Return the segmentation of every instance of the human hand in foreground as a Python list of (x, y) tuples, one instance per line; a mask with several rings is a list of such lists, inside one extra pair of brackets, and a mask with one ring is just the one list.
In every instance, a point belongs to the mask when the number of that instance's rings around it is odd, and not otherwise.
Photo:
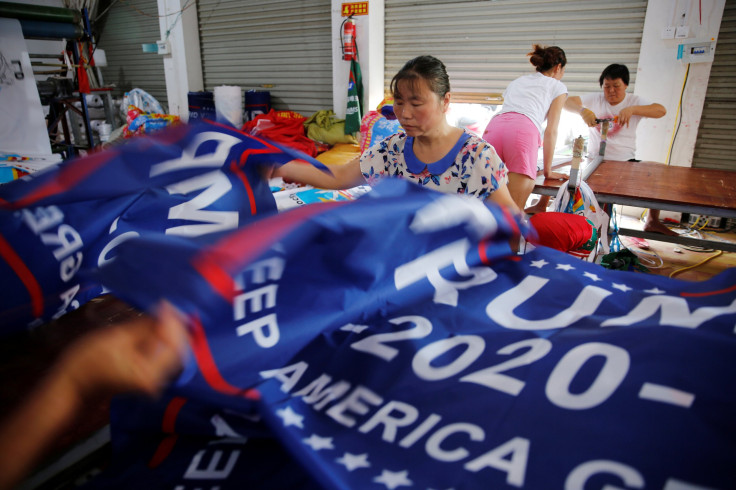
[(159, 392), (171, 376), (181, 367), (183, 355), (187, 342), (187, 334), (184, 324), (171, 305), (164, 303), (159, 306), (156, 317), (145, 316), (123, 323), (98, 329), (86, 334), (71, 345), (54, 365), (49, 373), (6, 419), (0, 425), (0, 455), (13, 455), (0, 458), (0, 489), (11, 489), (47, 450), (50, 444), (84, 409), (86, 399), (126, 392), (141, 392), (153, 395)]
[(139, 392), (154, 395), (160, 391), (171, 376), (180, 369), (187, 342), (187, 333), (181, 318), (171, 305), (165, 302), (160, 304), (155, 317), (146, 315), (122, 324), (101, 328), (86, 335), (72, 345), (63, 355), (59, 363), (58, 371), (61, 383), (68, 383), (69, 389), (84, 397), (100, 393)]

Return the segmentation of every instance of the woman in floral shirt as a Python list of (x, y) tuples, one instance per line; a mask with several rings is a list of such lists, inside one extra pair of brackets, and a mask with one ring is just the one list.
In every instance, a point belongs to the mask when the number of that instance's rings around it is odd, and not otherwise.
[(390, 88), (394, 98), (394, 111), (404, 131), (389, 137), (364, 152), (361, 156), (343, 165), (331, 167), (332, 177), (309, 165), (290, 162), (276, 171), (274, 175), (322, 188), (341, 189), (353, 187), (365, 183), (374, 184), (377, 179), (390, 176), (405, 178), (417, 184), (446, 193), (468, 194), (483, 199), (489, 199), (518, 212), (506, 186), (508, 180), (506, 168), (491, 145), (475, 135), (450, 125), (445, 117), (450, 101), (449, 79), (443, 62), (431, 56), (421, 56), (408, 61), (392, 80)]

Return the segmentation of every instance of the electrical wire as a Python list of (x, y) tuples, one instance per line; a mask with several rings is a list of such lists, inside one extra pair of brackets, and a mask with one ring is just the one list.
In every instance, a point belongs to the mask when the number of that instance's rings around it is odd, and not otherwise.
[(668, 278), (672, 278), (676, 275), (682, 272), (689, 270), (694, 269), (703, 265), (713, 259), (714, 259), (723, 254), (723, 250), (719, 250), (714, 254), (701, 261), (696, 264), (679, 269), (676, 270), (669, 274)]
[(119, 0), (113, 0), (104, 11), (97, 15), (91, 22), (96, 22), (106, 14), (108, 10), (114, 6)]
[[(641, 262), (646, 262), (646, 267), (650, 269), (660, 269), (664, 267), (664, 260), (660, 255), (655, 252), (650, 253), (639, 250), (635, 251), (627, 247), (628, 250), (638, 257)], [(652, 259), (658, 259), (659, 263), (658, 264)]]
[[(187, 0), (182, 8), (178, 13), (177, 17), (174, 20), (172, 24), (168, 27), (165, 35), (164, 40), (168, 40), (171, 31), (176, 25), (180, 19), (183, 12), (190, 6), (195, 4), (196, 3), (191, 0)], [(191, 4), (189, 3), (192, 2)]]
[(153, 15), (143, 11), (128, 2), (128, 0), (113, 0), (111, 3), (103, 12), (96, 16), (93, 22), (95, 22), (108, 12), (107, 11), (119, 1), (122, 1), (122, 3), (140, 14), (148, 17), (159, 18), (169, 17), (173, 15), (177, 15), (172, 24), (167, 29), (164, 40), (168, 40), (171, 31), (176, 25), (181, 17), (182, 13), (191, 6), (196, 4), (196, 1), (191, 0), (187, 0), (183, 7), (179, 11), (161, 15)]
[(140, 14), (148, 17), (157, 18), (168, 17), (174, 15), (179, 15), (185, 10), (195, 4), (197, 2), (189, 3), (191, 0), (187, 1), (182, 9), (176, 12), (172, 12), (167, 14), (161, 15), (156, 15), (150, 14), (141, 10), (137, 7), (128, 2), (130, 0), (120, 0), (127, 6)]
[(689, 74), (690, 67), (690, 63), (688, 63), (679, 101), (675, 117), (676, 121), (676, 125), (667, 155), (666, 161), (667, 165), (670, 165), (671, 157), (671, 153), (674, 146), (674, 143), (682, 121), (682, 103), (687, 82)]

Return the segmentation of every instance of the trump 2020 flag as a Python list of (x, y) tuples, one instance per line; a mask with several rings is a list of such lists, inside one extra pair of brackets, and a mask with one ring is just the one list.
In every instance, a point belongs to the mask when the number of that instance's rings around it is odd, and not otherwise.
[(259, 175), (259, 166), (278, 165), (294, 159), (304, 159), (324, 169), (321, 163), (301, 153), (214, 123), (199, 125), (183, 125), (78, 159), (65, 162), (46, 171), (0, 186), (0, 281), (3, 286), (0, 298), (0, 324), (4, 333), (29, 327), (60, 316), (103, 292), (101, 285), (90, 277), (89, 273), (114, 258), (118, 246), (127, 239), (148, 233), (191, 238), (234, 229), (262, 214), (276, 211), (276, 206), (269, 187)]
[[(389, 178), (355, 201), (306, 205), (245, 226), (201, 247), (171, 236), (142, 237), (122, 244), (117, 259), (101, 269), (104, 283), (122, 298), (142, 308), (165, 296), (190, 318), (192, 361), (164, 399), (150, 407), (127, 400), (117, 405), (113, 433), (120, 454), (137, 454), (140, 462), (111, 468), (98, 487), (129, 488), (157, 480), (169, 488), (243, 488), (244, 475), (271, 488), (397, 489), (414, 488), (528, 489), (649, 488), (729, 488), (736, 479), (736, 338), (736, 271), (732, 270), (700, 283), (605, 269), (544, 247), (518, 257), (507, 244), (519, 236), (520, 225), (499, 207), (461, 196), (440, 194)], [(308, 475), (310, 483), (274, 481), (274, 468), (247, 457), (261, 443), (270, 452), (274, 441), (284, 450), (281, 471), (288, 473), (297, 461), (294, 478)]]

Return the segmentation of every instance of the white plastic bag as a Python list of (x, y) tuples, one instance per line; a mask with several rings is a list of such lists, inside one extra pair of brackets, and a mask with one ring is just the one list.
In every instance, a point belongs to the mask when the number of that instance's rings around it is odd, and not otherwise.
[(608, 232), (609, 216), (601, 208), (593, 192), (584, 180), (580, 182), (575, 192), (574, 198), (571, 202), (570, 193), (566, 184), (561, 186), (554, 201), (554, 210), (560, 212), (564, 212), (581, 215), (590, 220), (598, 230), (599, 236), (599, 245), (604, 255), (609, 253), (608, 236)]
[(121, 111), (123, 120), (126, 120), (129, 105), (134, 105), (146, 113), (166, 114), (159, 102), (152, 96), (140, 88), (135, 88), (124, 94), (123, 102), (121, 106)]

